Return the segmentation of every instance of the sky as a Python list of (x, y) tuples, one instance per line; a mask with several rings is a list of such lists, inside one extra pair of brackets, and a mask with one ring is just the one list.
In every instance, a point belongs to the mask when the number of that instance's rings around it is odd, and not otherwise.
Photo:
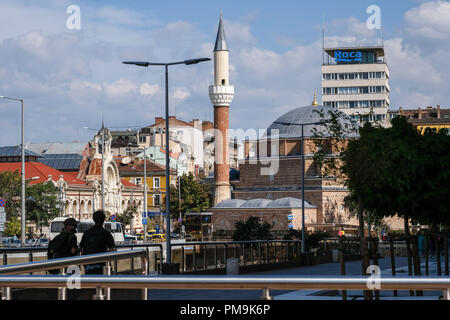
[[(235, 96), (230, 108), (230, 127), (236, 129), (265, 129), (278, 117), (289, 110), (311, 104), (315, 89), (321, 102), (322, 29), (325, 25), (325, 46), (381, 44), (382, 37), (390, 71), (391, 109), (433, 106), (450, 107), (450, 81), (450, 1), (386, 0), (324, 0), (312, 1), (286, 0), (270, 1), (230, 0), (106, 1), (48, 0), (42, 1), (0, 0), (0, 95), (25, 99), (25, 143), (89, 141), (101, 125), (102, 118), (112, 130), (141, 127), (153, 124), (156, 116), (164, 116), (164, 69), (160, 67), (146, 68), (121, 64), (128, 59), (156, 62), (168, 62), (200, 57), (212, 58), (219, 17), (222, 12), (230, 56), (230, 84), (235, 86)], [(185, 121), (195, 119), (213, 121), (213, 109), (208, 94), (208, 86), (213, 83), (213, 61), (192, 65), (177, 65), (169, 68), (170, 114)], [(0, 99), (0, 145), (19, 145), (21, 131), (20, 102)], [(381, 30), (371, 30), (366, 26), (371, 14), (366, 12), (370, 5), (378, 5), (381, 15)], [(72, 5), (79, 6), (79, 20), (72, 19), (74, 12), (67, 9)], [(79, 21), (79, 28), (68, 28)]]

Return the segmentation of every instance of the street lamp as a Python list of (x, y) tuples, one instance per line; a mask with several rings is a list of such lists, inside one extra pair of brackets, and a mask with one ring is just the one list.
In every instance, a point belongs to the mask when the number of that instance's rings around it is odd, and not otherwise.
[(304, 191), (305, 187), (304, 185), (305, 181), (305, 168), (304, 145), (304, 126), (309, 125), (321, 125), (325, 123), (325, 121), (321, 121), (319, 122), (304, 123), (300, 124), (298, 123), (278, 122), (274, 122), (275, 124), (288, 125), (297, 125), (301, 126), (301, 141), (302, 139), (301, 148), (302, 170), (302, 231), (301, 252), (304, 254), (306, 251), (305, 227), (305, 195)]
[(177, 62), (165, 63), (155, 63), (143, 61), (125, 61), (121, 63), (127, 64), (131, 64), (144, 67), (153, 66), (165, 66), (165, 116), (166, 138), (166, 205), (166, 255), (167, 263), (171, 264), (171, 255), (170, 232), (170, 173), (169, 150), (169, 107), (168, 84), (168, 67), (172, 65), (184, 64), (187, 65), (197, 64), (198, 63), (212, 60), (209, 58), (199, 58), (195, 59), (190, 59), (182, 61)]
[(26, 217), (25, 198), (25, 159), (24, 136), (24, 99), (13, 98), (4, 96), (0, 96), (0, 98), (5, 99), (19, 101), (21, 102), (21, 157), (22, 175), (22, 179), (21, 202), (21, 238), (21, 242), (23, 246), (25, 243), (25, 231), (26, 233), (25, 226)]

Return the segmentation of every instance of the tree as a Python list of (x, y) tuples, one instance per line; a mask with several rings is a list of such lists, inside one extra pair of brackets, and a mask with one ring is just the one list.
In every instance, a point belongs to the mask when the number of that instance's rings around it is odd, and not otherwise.
[(240, 241), (263, 240), (272, 240), (273, 237), (270, 231), (272, 227), (269, 223), (265, 222), (262, 225), (259, 221), (259, 218), (255, 217), (250, 217), (244, 222), (240, 221), (235, 224), (235, 230), (233, 233), (233, 241)]
[(15, 216), (14, 216), (9, 219), (9, 221), (5, 224), (5, 228), (4, 232), (6, 236), (13, 236), (15, 235), (19, 237), (20, 235), (21, 237), (21, 221)]
[(59, 215), (59, 210), (57, 207), (58, 202), (57, 197), (58, 189), (50, 182), (45, 183), (41, 183), (29, 186), (26, 191), (27, 198), (26, 203), (26, 212), (27, 220), (33, 221), (37, 223), (37, 227), (41, 229), (43, 225), (44, 226), (48, 226), (49, 222), (50, 221)]
[(129, 204), (126, 209), (122, 214), (117, 215), (117, 221), (121, 223), (126, 226), (126, 225), (130, 225), (133, 218), (133, 217), (137, 215), (138, 211), (138, 205), (136, 204)]
[[(180, 213), (193, 212), (202, 212), (208, 209), (213, 202), (212, 195), (209, 190), (209, 187), (205, 184), (195, 181), (192, 172), (188, 175), (184, 175), (180, 177), (181, 183), (175, 187), (171, 186), (170, 191), (170, 211), (172, 218), (178, 218)], [(179, 194), (179, 190), (181, 190), (181, 198)], [(178, 201), (180, 197), (182, 201)]]
[[(308, 252), (311, 248), (316, 248), (320, 247), (320, 243), (325, 239), (330, 237), (330, 234), (328, 232), (319, 230), (320, 231), (312, 232), (307, 232), (306, 237), (306, 244)], [(285, 240), (296, 240), (294, 239), (301, 240), (302, 238), (302, 233), (301, 229), (296, 229), (290, 228), (283, 238)]]
[(21, 197), (20, 199), (21, 191), (21, 177), (19, 171), (10, 172), (10, 171), (0, 172), (0, 198), (4, 199), (6, 203), (5, 212), (6, 210), (6, 218), (8, 221), (14, 216), (18, 215), (20, 210), (21, 202)]

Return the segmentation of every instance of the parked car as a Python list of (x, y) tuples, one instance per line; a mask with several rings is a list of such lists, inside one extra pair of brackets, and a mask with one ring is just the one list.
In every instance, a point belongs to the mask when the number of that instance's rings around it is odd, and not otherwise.
[(139, 237), (138, 236), (128, 235), (130, 234), (125, 234), (124, 238), (124, 242), (127, 243), (133, 244), (137, 244), (138, 242)]
[(200, 231), (193, 231), (192, 230), (191, 235), (193, 239), (193, 240), (200, 241), (202, 240), (202, 232)]
[(162, 242), (166, 241), (166, 239), (165, 234), (152, 234), (150, 239), (155, 242)]

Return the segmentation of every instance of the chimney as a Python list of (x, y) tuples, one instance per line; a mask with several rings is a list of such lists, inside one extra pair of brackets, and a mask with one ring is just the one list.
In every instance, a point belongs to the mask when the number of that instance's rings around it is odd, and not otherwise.
[(437, 105), (437, 119), (440, 119), (440, 105)]
[(194, 128), (197, 129), (202, 130), (202, 122), (198, 119), (193, 119), (192, 122)]
[(418, 111), (418, 119), (422, 119), (421, 109), (419, 106)]
[(155, 124), (159, 124), (163, 122), (165, 120), (161, 117), (155, 117)]

